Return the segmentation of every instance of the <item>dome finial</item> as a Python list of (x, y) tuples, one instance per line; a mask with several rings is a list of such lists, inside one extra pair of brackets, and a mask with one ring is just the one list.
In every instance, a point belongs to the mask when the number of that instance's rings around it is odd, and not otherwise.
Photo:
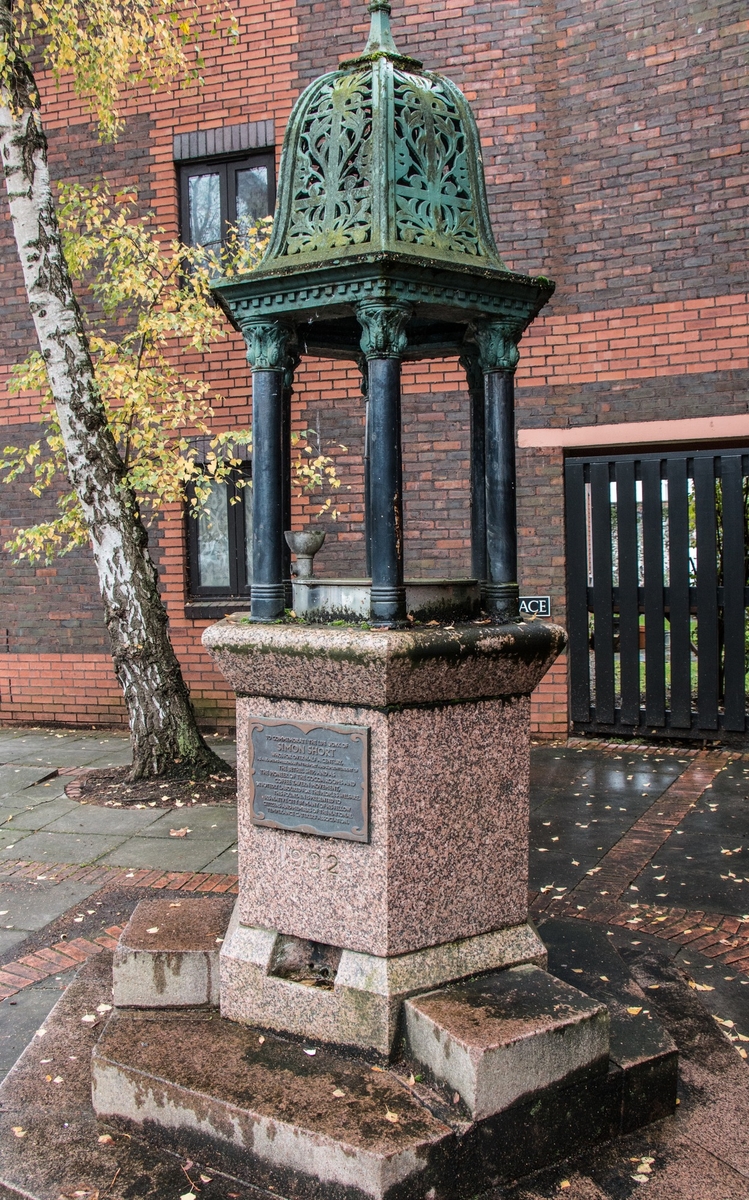
[(371, 15), (371, 23), (368, 41), (363, 53), (366, 55), (379, 53), (398, 54), (391, 32), (390, 23), (391, 6), (388, 0), (371, 0), (368, 9)]

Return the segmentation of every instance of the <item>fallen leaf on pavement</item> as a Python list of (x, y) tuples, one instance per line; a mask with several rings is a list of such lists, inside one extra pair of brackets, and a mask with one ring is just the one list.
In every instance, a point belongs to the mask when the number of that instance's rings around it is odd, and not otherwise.
[(171, 837), (186, 837), (191, 831), (188, 827), (183, 827), (179, 829), (170, 829), (169, 833)]
[(391, 1123), (394, 1124), (399, 1122), (399, 1115), (396, 1113), (386, 1109), (385, 1118), (387, 1120)]

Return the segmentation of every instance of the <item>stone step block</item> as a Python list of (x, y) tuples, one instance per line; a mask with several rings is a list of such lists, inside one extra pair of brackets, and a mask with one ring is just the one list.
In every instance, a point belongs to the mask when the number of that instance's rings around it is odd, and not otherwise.
[(621, 1129), (624, 1133), (672, 1114), (676, 1106), (678, 1075), (678, 1052), (674, 1041), (655, 1016), (652, 1006), (652, 993), (649, 998), (636, 982), (605, 929), (591, 923), (569, 918), (553, 918), (543, 922), (540, 931), (549, 952), (548, 968), (551, 974), (576, 987), (607, 1006), (610, 1018), (610, 1059), (622, 1071)]
[(108, 1122), (147, 1137), (150, 1142), (214, 1164), (259, 1187), (301, 1200), (410, 1200), (427, 1196), (444, 1169), (442, 1155), (454, 1142), (453, 1130), (430, 1112), (394, 1074), (327, 1049), (280, 1038), (224, 1020), (213, 1013), (115, 1011), (107, 1024), (92, 1057), (92, 1097), (95, 1114)]
[(595, 1065), (607, 1067), (609, 1048), (609, 1017), (606, 1006), (533, 965), (526, 964), (408, 999), (404, 1006), (407, 1043), (411, 1055), (428, 1069), (436, 1082), (458, 1093), (474, 1119), (484, 1119), (504, 1110), (523, 1097), (562, 1082)]
[(184, 897), (173, 899), (143, 900), (136, 907), (120, 937), (114, 954), (113, 971), (114, 1003), (118, 1007), (159, 1008), (209, 1006), (218, 1006), (220, 973), (219, 954), (234, 904), (233, 897), (209, 897), (204, 898)]
[(387, 1059), (391, 1054), (400, 1024), (401, 1005), (407, 996), (432, 990), (449, 982), (524, 962), (545, 963), (545, 948), (534, 928), (528, 923), (394, 957), (384, 958), (288, 937), (272, 930), (242, 926), (236, 907), (221, 950), (221, 1009), (222, 1017), (319, 1041), (373, 1051)]

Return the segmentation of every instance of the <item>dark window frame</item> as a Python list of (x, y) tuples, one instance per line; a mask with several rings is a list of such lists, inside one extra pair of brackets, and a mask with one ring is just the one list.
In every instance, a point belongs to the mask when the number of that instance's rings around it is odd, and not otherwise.
[(228, 227), (236, 223), (236, 172), (260, 166), (266, 166), (268, 183), (268, 215), (272, 215), (275, 209), (276, 191), (275, 168), (275, 154), (272, 148), (250, 152), (244, 151), (231, 155), (213, 156), (176, 164), (178, 178), (180, 233), (181, 240), (186, 244), (190, 245), (189, 194), (189, 179), (197, 176), (219, 174), (220, 181), (221, 227), (225, 234)]
[[(247, 600), (251, 595), (251, 582), (247, 580), (246, 557), (246, 505), (252, 496), (251, 486), (238, 486), (230, 479), (227, 489), (228, 542), (229, 546), (229, 585), (225, 587), (200, 584), (199, 547), (199, 518), (193, 516), (189, 502), (194, 494), (189, 484), (187, 490), (188, 503), (185, 507), (185, 513), (188, 556), (188, 601), (213, 600)], [(252, 475), (251, 462), (245, 461), (231, 472), (251, 482)], [(236, 498), (238, 503), (231, 503), (232, 498)]]

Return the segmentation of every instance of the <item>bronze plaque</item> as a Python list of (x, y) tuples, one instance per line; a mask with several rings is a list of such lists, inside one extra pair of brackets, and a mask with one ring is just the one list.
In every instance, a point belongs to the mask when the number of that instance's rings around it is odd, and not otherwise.
[(365, 842), (369, 841), (368, 727), (286, 721), (251, 717), (249, 721), (249, 768), (251, 819), (254, 824), (322, 836)]

